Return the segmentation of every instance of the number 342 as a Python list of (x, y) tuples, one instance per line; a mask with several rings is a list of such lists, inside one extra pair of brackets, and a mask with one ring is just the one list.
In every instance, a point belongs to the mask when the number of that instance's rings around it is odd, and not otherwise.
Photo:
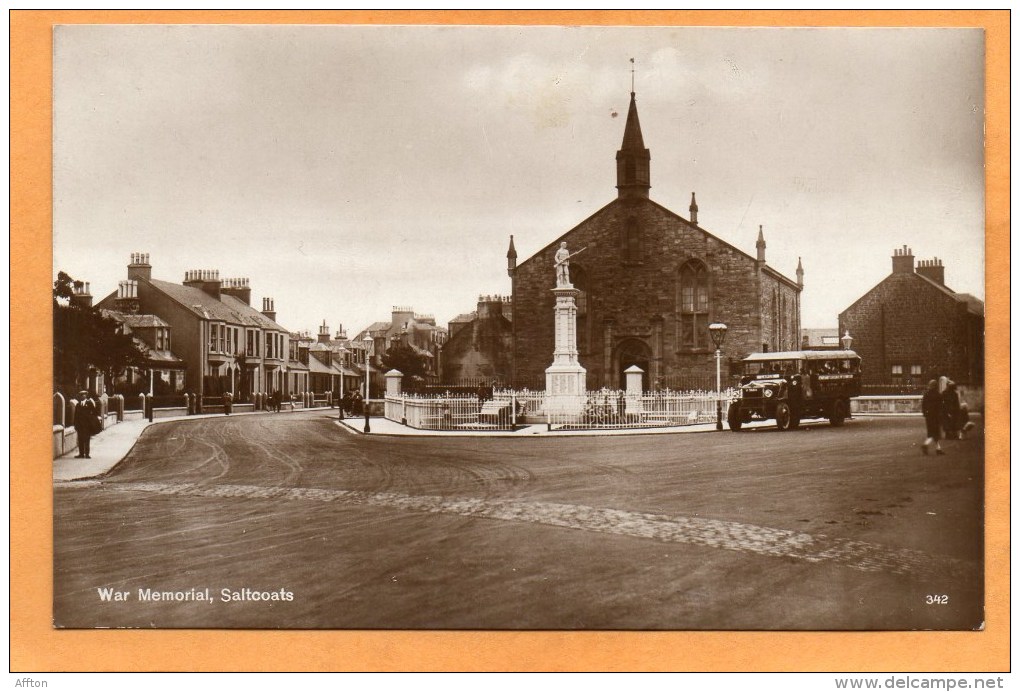
[(949, 601), (949, 595), (928, 594), (925, 598), (926, 605), (947, 605)]

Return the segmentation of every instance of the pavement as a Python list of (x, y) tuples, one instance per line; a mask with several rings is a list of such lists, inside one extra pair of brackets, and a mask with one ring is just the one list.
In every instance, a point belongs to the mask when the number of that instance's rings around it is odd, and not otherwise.
[[(54, 460), (53, 465), (53, 481), (58, 482), (81, 480), (105, 475), (127, 456), (145, 429), (152, 425), (176, 421), (223, 417), (223, 413), (160, 418), (151, 422), (146, 419), (124, 421), (108, 428), (91, 440), (91, 459), (75, 459), (76, 449)], [(371, 435), (427, 437), (491, 437), (526, 438), (556, 436), (607, 436), (703, 433), (716, 431), (715, 422), (674, 427), (636, 428), (593, 430), (550, 430), (546, 424), (521, 425), (516, 431), (474, 430), (442, 431), (428, 431), (411, 428), (382, 417), (371, 417), (370, 422)], [(336, 421), (341, 428), (351, 433), (364, 434), (364, 417), (348, 418)], [(748, 429), (774, 427), (774, 421), (756, 421), (744, 425)], [(334, 408), (297, 408), (293, 413), (320, 411), (336, 413)], [(256, 412), (231, 414), (237, 416), (268, 415), (268, 412)]]
[[(152, 425), (184, 420), (195, 420), (221, 417), (225, 414), (203, 414), (197, 415), (174, 416), (156, 419), (151, 422), (144, 418), (123, 421), (107, 428), (97, 435), (92, 437), (90, 445), (90, 458), (86, 459), (75, 458), (77, 451), (77, 447), (53, 461), (53, 481), (59, 482), (88, 479), (104, 475), (111, 470), (127, 456), (145, 429)], [(268, 415), (269, 412), (235, 413), (231, 416)], [(327, 408), (295, 409), (301, 411), (330, 410)]]

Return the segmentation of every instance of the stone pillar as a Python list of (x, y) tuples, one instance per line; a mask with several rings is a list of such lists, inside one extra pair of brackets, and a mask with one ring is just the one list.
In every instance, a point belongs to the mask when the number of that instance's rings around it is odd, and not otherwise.
[(66, 427), (66, 401), (64, 397), (59, 391), (53, 394), (54, 406), (54, 424), (62, 427)]
[(400, 396), (402, 392), (402, 373), (395, 369), (393, 369), (385, 373), (386, 383), (386, 396)]
[(638, 365), (633, 365), (624, 371), (626, 380), (626, 407), (625, 412), (629, 415), (639, 415), (642, 410), (642, 379), (644, 372)]
[(552, 289), (556, 297), (556, 303), (554, 311), (554, 324), (555, 346), (552, 365), (546, 369), (546, 395), (545, 412), (560, 415), (579, 414), (583, 411), (586, 393), (586, 371), (578, 361), (576, 322), (577, 313), (576, 300), (579, 291), (567, 283)]

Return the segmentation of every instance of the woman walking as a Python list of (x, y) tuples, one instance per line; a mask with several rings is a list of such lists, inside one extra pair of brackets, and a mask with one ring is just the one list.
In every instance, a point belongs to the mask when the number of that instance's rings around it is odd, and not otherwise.
[(925, 455), (929, 454), (929, 446), (934, 442), (937, 455), (945, 454), (940, 445), (942, 418), (942, 397), (939, 391), (939, 384), (937, 380), (931, 380), (922, 399), (922, 412), (925, 420), (927, 437), (922, 445), (922, 451)]
[(960, 439), (961, 435), (960, 431), (962, 427), (961, 419), (961, 402), (955, 382), (949, 381), (946, 389), (942, 394), (942, 409), (944, 421), (944, 430), (946, 439)]

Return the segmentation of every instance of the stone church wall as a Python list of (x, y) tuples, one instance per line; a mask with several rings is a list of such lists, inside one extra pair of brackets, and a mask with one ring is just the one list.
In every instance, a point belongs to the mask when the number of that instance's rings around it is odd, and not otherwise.
[(763, 330), (780, 328), (765, 320), (761, 304), (763, 296), (781, 295), (789, 310), (783, 321), (782, 338), (792, 348), (797, 342), (799, 326), (799, 291), (758, 268), (754, 259), (647, 199), (624, 198), (614, 201), (517, 267), (515, 277), (516, 367), (519, 383), (537, 387), (552, 359), (554, 296), (553, 255), (563, 239), (571, 252), (586, 249), (571, 262), (571, 281), (583, 291), (578, 322), (580, 363), (588, 370), (588, 387), (622, 386), (620, 352), (627, 349), (642, 351), (648, 360), (646, 387), (689, 387), (708, 382), (714, 387), (715, 368), (714, 347), (706, 331), (699, 347), (684, 346), (681, 319), (680, 272), (687, 261), (702, 261), (708, 270), (709, 311), (699, 325), (721, 320), (729, 327), (724, 348), (724, 377), (730, 360), (738, 360), (773, 339), (762, 338)]

